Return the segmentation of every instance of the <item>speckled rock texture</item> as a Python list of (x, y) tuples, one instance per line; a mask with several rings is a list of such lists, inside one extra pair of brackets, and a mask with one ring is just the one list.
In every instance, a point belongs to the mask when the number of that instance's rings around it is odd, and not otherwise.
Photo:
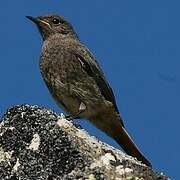
[(133, 158), (124, 154), (123, 152), (97, 140), (96, 138), (91, 136), (85, 131), (65, 119), (63, 115), (59, 116), (50, 110), (36, 106), (24, 105), (16, 106), (8, 110), (6, 114), (3, 117), (0, 127), (0, 180), (73, 180), (78, 179), (82, 180), (86, 179), (93, 180), (125, 180), (123, 179), (134, 180), (143, 179), (148, 180), (155, 179), (164, 180), (169, 179), (160, 173), (157, 173), (146, 166), (137, 161)]

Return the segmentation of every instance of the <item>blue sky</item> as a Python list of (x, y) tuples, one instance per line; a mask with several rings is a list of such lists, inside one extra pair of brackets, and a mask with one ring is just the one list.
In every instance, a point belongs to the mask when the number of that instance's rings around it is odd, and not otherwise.
[[(36, 0), (26, 1), (22, 0), (14, 1), (7, 0), (0, 2), (0, 10), (1, 24), (0, 33), (1, 37), (0, 50), (0, 62), (1, 60), (0, 73), (1, 90), (0, 97), (0, 117), (7, 109), (13, 105), (25, 103), (36, 104), (50, 108), (59, 113), (62, 112), (56, 105), (54, 101), (51, 97), (40, 75), (39, 68), (39, 55), (42, 43), (40, 36), (34, 25), (25, 19), (26, 14), (36, 16), (54, 12), (65, 16), (73, 25), (81, 40), (89, 47), (100, 63), (114, 91), (119, 109), (121, 113), (128, 131), (134, 138), (139, 147), (150, 160), (157, 171), (161, 171), (173, 178), (180, 179), (178, 168), (180, 159), (179, 153), (180, 151), (179, 131), (180, 123), (180, 68), (180, 13), (179, 9), (180, 3), (177, 1), (126, 1), (116, 0), (112, 1), (94, 0), (89, 1), (79, 0), (74, 1), (66, 0), (58, 1), (60, 0), (48, 1)], [(119, 147), (116, 143), (85, 121), (77, 121), (93, 135), (106, 142), (116, 147)]]

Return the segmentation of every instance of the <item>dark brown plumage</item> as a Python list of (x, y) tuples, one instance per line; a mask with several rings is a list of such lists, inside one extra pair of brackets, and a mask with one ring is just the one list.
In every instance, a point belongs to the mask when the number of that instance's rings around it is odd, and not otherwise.
[(45, 16), (42, 16), (35, 18), (28, 16), (29, 19), (36, 23), (44, 41), (41, 54), (40, 65), (42, 76), (50, 92), (60, 107), (64, 109), (66, 112), (70, 113), (72, 117), (85, 118), (87, 119), (97, 127), (106, 133), (111, 137), (116, 140), (125, 151), (128, 154), (135, 157), (147, 165), (151, 166), (150, 162), (145, 157), (138, 149), (126, 131), (118, 110), (113, 92), (104, 75), (97, 61), (91, 53), (79, 40), (71, 25), (63, 17), (56, 15), (49, 15)]

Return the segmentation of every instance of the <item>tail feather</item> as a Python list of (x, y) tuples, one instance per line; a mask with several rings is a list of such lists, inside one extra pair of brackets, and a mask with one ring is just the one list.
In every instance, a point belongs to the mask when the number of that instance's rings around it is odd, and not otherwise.
[(122, 121), (118, 115), (114, 113), (105, 112), (101, 114), (100, 114), (97, 116), (92, 118), (90, 121), (92, 123), (98, 128), (100, 129), (115, 140), (122, 148), (128, 155), (135, 157), (140, 161), (147, 165), (147, 166), (152, 167), (150, 162), (149, 161), (141, 152), (135, 144), (126, 130), (123, 124), (122, 125)]
[(131, 138), (127, 132), (124, 127), (121, 127), (117, 137), (114, 138), (116, 141), (122, 148), (127, 154), (137, 158), (140, 161), (147, 165), (147, 166), (152, 167), (151, 163), (149, 161), (141, 152)]

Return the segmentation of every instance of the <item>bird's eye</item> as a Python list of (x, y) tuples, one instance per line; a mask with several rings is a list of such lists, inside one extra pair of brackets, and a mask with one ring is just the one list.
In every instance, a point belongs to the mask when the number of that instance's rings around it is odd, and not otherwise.
[(55, 18), (52, 20), (53, 24), (57, 24), (56, 25), (60, 23), (60, 20), (56, 18)]

